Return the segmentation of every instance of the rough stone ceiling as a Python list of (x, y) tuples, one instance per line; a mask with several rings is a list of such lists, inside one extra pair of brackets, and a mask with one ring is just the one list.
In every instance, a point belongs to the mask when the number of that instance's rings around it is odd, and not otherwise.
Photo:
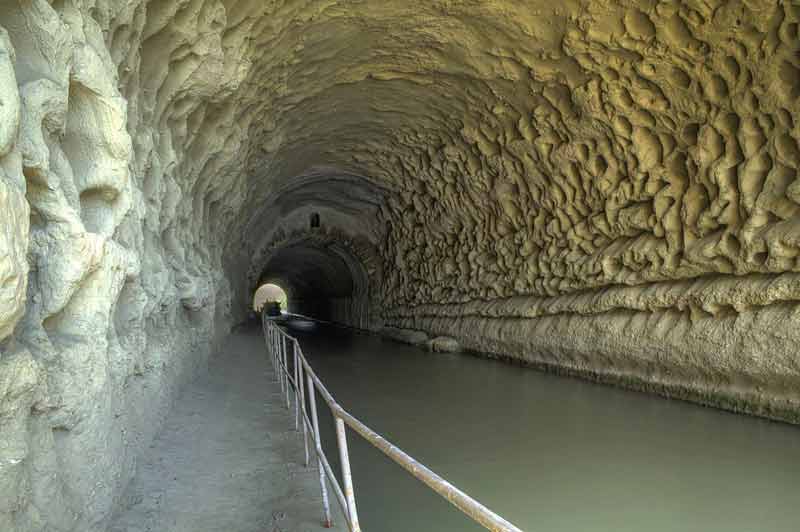
[(304, 245), (283, 247), (264, 265), (264, 271), (268, 273), (269, 277), (265, 278), (261, 284), (274, 281), (290, 288), (292, 292), (289, 296), (293, 298), (318, 298), (325, 299), (350, 296), (354, 288), (354, 282), (348, 264), (333, 250)]
[[(324, 307), (341, 322), (369, 328), (391, 325), (458, 337), (465, 347), (604, 380), (781, 419), (800, 420), (798, 344), (800, 169), (800, 6), (790, 0), (527, 0), (383, 0), (7, 0), (0, 3), (0, 341), (0, 415), (0, 464), (13, 464), (10, 513), (0, 507), (0, 530), (36, 530), (54, 522), (66, 530), (99, 530), (180, 380), (200, 366), (221, 332), (247, 310), (258, 281), (277, 276), (331, 298)], [(308, 227), (312, 212), (322, 218), (319, 230)]]
[[(791, 111), (797, 103), (797, 60), (791, 45), (796, 28), (794, 8), (778, 9), (771, 3), (637, 3), (621, 10), (604, 3), (567, 3), (554, 8), (545, 2), (513, 6), (485, 1), (409, 6), (406, 2), (350, 4), (292, 4), (279, 7), (262, 27), (239, 10), (237, 28), (251, 23), (255, 43), (250, 72), (240, 87), (247, 115), (262, 117), (251, 124), (248, 169), (255, 179), (242, 212), (259, 218), (261, 210), (252, 206), (276, 180), (290, 179), (320, 165), (359, 175), (394, 192), (385, 216), (397, 230), (401, 256), (418, 253), (421, 242), (407, 238), (409, 212), (423, 225), (447, 226), (451, 232), (481, 228), (473, 243), (490, 263), (521, 248), (535, 257), (526, 269), (502, 267), (518, 286), (485, 282), (492, 274), (450, 244), (444, 252), (451, 268), (466, 262), (472, 274), (454, 284), (475, 286), (469, 294), (452, 294), (449, 299), (508, 296), (521, 291), (546, 296), (607, 284), (632, 284), (712, 273), (766, 271), (765, 240), (754, 235), (765, 219), (792, 217), (796, 204), (746, 186), (741, 189), (718, 171), (720, 156), (761, 182), (775, 161), (761, 139), (766, 128), (795, 129)], [(783, 182), (792, 177), (796, 142), (777, 135), (774, 155), (782, 159), (773, 179)], [(775, 55), (762, 64), (755, 58)], [(443, 242), (434, 235), (427, 244)], [(405, 302), (420, 302), (415, 294)]]
[[(358, 3), (358, 9), (346, 4), (315, 4), (314, 15), (308, 15), (309, 4), (291, 3), (271, 15), (272, 25), (258, 29), (271, 37), (258, 44), (251, 69), (253, 80), (244, 81), (242, 92), (254, 91), (257, 95), (270, 94), (270, 98), (247, 107), (247, 113), (268, 118), (255, 123), (249, 135), (259, 147), (248, 164), (253, 176), (271, 175), (290, 180), (316, 166), (327, 166), (358, 175), (393, 190), (421, 177), (415, 174), (420, 160), (428, 159), (430, 150), (462, 142), (462, 128), (475, 129), (496, 100), (527, 92), (515, 82), (530, 78), (522, 64), (539, 65), (542, 60), (533, 56), (541, 46), (550, 47), (559, 37), (552, 35), (525, 39), (524, 17), (514, 17), (506, 8), (474, 3), (448, 8), (444, 4), (413, 6), (402, 3)], [(491, 45), (487, 47), (487, 24), (510, 24)], [(572, 60), (546, 60), (548, 72), (567, 71)], [(259, 201), (265, 188), (275, 186), (274, 180), (264, 179), (250, 193), (253, 202)], [(247, 203), (242, 210), (259, 219), (261, 210)], [(518, 43), (526, 41), (532, 50), (519, 50)], [(521, 54), (529, 59), (513, 59)]]

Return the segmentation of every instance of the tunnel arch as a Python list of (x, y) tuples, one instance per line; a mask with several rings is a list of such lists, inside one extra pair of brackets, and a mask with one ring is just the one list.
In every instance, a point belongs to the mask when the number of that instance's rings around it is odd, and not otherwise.
[[(294, 311), (302, 299), (307, 311), (358, 327), (369, 327), (376, 323), (378, 289), (383, 269), (379, 248), (387, 229), (380, 213), (388, 190), (365, 175), (353, 173), (341, 167), (325, 166), (309, 166), (296, 174), (284, 175), (274, 181), (271, 188), (252, 209), (245, 226), (247, 237), (239, 248), (226, 258), (234, 270), (241, 273), (236, 281), (243, 284), (234, 289), (241, 309), (251, 305), (250, 297), (260, 284), (268, 280), (276, 281), (290, 292), (290, 303)], [(296, 272), (288, 265), (294, 263), (301, 265)]]
[(294, 235), (275, 244), (265, 257), (255, 286), (260, 286), (267, 282), (276, 283), (285, 288), (288, 296), (288, 305), (292, 312), (323, 320), (336, 322), (361, 328), (371, 328), (377, 320), (374, 303), (377, 255), (362, 244), (360, 247), (340, 234), (321, 233), (313, 232)]

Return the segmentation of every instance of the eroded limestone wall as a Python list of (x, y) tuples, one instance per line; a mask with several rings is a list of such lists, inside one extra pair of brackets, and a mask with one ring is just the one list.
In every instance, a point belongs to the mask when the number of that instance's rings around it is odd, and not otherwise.
[[(389, 276), (388, 323), (457, 336), (470, 348), (519, 358), (539, 365), (785, 419), (798, 420), (798, 369), (796, 319), (800, 151), (798, 117), (800, 89), (798, 7), (789, 3), (758, 2), (709, 4), (654, 2), (611, 11), (606, 3), (595, 2), (566, 20), (559, 55), (570, 60), (574, 69), (524, 80), (527, 89), (474, 113), (456, 136), (405, 169), (410, 176), (420, 176), (388, 203), (391, 230), (385, 256)], [(519, 60), (506, 57), (506, 64), (519, 75)]]
[[(797, 266), (800, 65), (797, 2), (764, 0), (699, 1), (549, 0), (479, 2), (191, 0), (7, 0), (0, 2), (0, 444), (0, 530), (101, 530), (180, 383), (202, 367), (219, 333), (245, 315), (270, 254), (301, 239), (347, 252), (362, 291), (336, 295), (332, 303), (343, 321), (413, 328), (455, 337), (467, 347), (614, 382), (795, 421), (800, 411)], [(324, 242), (308, 236), (308, 213), (322, 212)]]
[[(205, 197), (216, 186), (198, 184), (199, 170), (213, 154), (189, 156), (179, 127), (168, 128), (177, 101), (174, 95), (157, 96), (140, 79), (142, 65), (157, 61), (161, 75), (169, 74), (164, 58), (140, 47), (147, 34), (159, 32), (158, 21), (145, 22), (145, 4), (24, 1), (0, 2), (0, 265), (0, 531), (102, 530), (134, 470), (136, 458), (151, 441), (180, 384), (203, 367), (216, 339), (226, 328), (230, 295), (213, 239), (204, 238), (208, 212)], [(195, 69), (198, 79), (211, 75), (213, 69)]]

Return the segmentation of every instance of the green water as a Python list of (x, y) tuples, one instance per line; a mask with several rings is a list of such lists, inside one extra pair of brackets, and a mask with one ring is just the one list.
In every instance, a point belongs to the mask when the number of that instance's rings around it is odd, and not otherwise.
[[(299, 338), (312, 365), (339, 402), (355, 416), (493, 510), (527, 531), (558, 532), (797, 532), (800, 528), (800, 428), (528, 370), (470, 356), (435, 354), (382, 339), (321, 326), (313, 331), (290, 330)], [(483, 530), (350, 431), (349, 440), (359, 517), (365, 532), (433, 531), (440, 532)], [(326, 449), (333, 466), (338, 469), (332, 423), (326, 408), (320, 408)]]

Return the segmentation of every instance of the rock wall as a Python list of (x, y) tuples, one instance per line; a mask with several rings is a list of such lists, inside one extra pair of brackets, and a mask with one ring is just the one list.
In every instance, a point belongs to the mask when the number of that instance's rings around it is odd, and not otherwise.
[[(259, 281), (282, 278), (297, 294), (320, 296), (335, 319), (363, 327), (402, 326), (452, 338), (465, 347), (593, 378), (797, 422), (800, 409), (800, 359), (796, 356), (800, 132), (800, 7), (788, 0), (601, 0), (468, 2), (193, 0), (4, 0), (0, 10), (0, 531), (102, 531), (135, 467), (136, 457), (152, 437), (180, 384), (201, 368), (220, 334), (246, 314)], [(320, 214), (321, 228), (308, 224), (311, 213)]]
[[(789, 3), (727, 2), (715, 4), (653, 2), (612, 11), (606, 3), (593, 3), (567, 19), (558, 55), (574, 67), (525, 79), (527, 87), (466, 120), (460, 134), (409, 168), (408, 175), (425, 175), (388, 202), (390, 233), (385, 253), (389, 283), (387, 321), (392, 324), (457, 336), (472, 349), (520, 358), (533, 364), (782, 419), (800, 421), (795, 327), (798, 242), (794, 236), (798, 222), (800, 73), (797, 6)], [(520, 60), (506, 59), (519, 72)], [(468, 183), (451, 176), (470, 175)]]
[[(181, 383), (201, 369), (217, 338), (225, 329), (231, 299), (214, 239), (204, 238), (208, 212), (192, 212), (216, 186), (198, 184), (202, 168), (213, 155), (189, 157), (178, 127), (164, 128), (173, 118), (178, 98), (153, 94), (140, 81), (141, 65), (153, 60), (140, 45), (147, 32), (158, 33), (158, 21), (145, 22), (145, 5), (132, 3), (47, 2), (23, 0), (0, 2), (0, 342), (0, 531), (101, 531), (135, 468), (136, 459), (151, 440)], [(194, 73), (200, 79), (217, 71), (202, 68)], [(168, 63), (159, 57), (160, 69), (167, 75)]]

